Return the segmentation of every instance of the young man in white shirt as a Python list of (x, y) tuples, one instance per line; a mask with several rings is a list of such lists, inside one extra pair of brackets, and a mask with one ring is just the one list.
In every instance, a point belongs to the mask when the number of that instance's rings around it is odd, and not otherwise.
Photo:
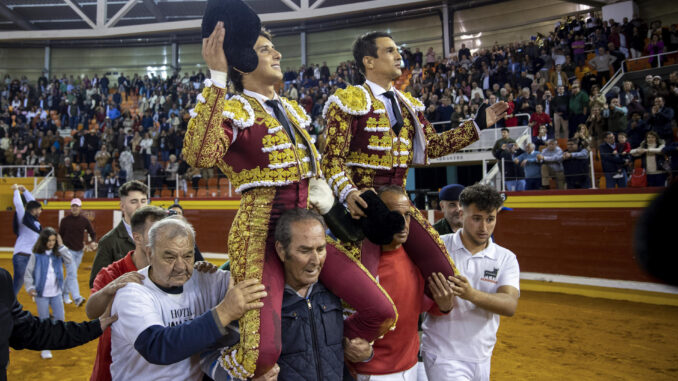
[(229, 272), (219, 271), (212, 273), (193, 272), (194, 254), (194, 231), (190, 224), (178, 218), (169, 218), (155, 223), (148, 233), (151, 252), (149, 266), (138, 271), (145, 277), (141, 284), (129, 283), (117, 292), (111, 309), (120, 317), (111, 330), (112, 357), (111, 374), (113, 380), (202, 380), (202, 374), (199, 364), (199, 352), (235, 334), (232, 329), (227, 329), (228, 325), (242, 316), (246, 311), (261, 308), (262, 304), (259, 300), (267, 295), (262, 284), (252, 280), (245, 280), (233, 286)]
[(426, 314), (422, 326), (423, 332), (421, 349), (427, 375), (430, 380), (489, 380), (491, 357), (501, 316), (513, 316), (517, 307), (519, 295), (519, 266), (515, 255), (510, 251), (494, 243), (491, 238), (496, 224), (497, 213), (503, 202), (499, 193), (490, 186), (477, 184), (465, 189), (459, 197), (462, 210), (463, 228), (456, 233), (441, 236), (445, 246), (459, 269), (461, 275), (448, 277), (455, 295), (455, 304), (450, 314), (439, 316)]

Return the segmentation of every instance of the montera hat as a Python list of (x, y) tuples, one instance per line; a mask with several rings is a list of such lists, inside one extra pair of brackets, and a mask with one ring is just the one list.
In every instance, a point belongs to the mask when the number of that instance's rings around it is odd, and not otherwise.
[(439, 201), (458, 201), (461, 193), (465, 188), (465, 187), (459, 184), (450, 184), (442, 188), (439, 193)]
[(202, 22), (202, 38), (208, 38), (212, 33), (216, 25), (220, 20), (224, 23), (225, 33), (223, 47), (229, 65), (240, 72), (247, 73), (254, 71), (258, 64), (258, 57), (253, 48), (261, 30), (261, 22), (257, 14), (246, 4), (241, 0), (209, 0), (206, 7)]

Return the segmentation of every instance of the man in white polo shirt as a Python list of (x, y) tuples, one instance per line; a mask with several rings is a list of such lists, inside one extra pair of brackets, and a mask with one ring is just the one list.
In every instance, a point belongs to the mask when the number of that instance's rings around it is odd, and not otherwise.
[(515, 254), (495, 243), (490, 239), (496, 225), (497, 214), (503, 202), (500, 194), (493, 187), (477, 184), (465, 189), (460, 196), (462, 211), (463, 228), (456, 233), (441, 236), (450, 255), (459, 269), (460, 275), (448, 278), (456, 295), (454, 308), (448, 315), (436, 316), (428, 313), (423, 320), (422, 354), (427, 375), (430, 380), (468, 380), (478, 381), (489, 380), (491, 357), (501, 316), (512, 316), (517, 308), (519, 293), (519, 267)]

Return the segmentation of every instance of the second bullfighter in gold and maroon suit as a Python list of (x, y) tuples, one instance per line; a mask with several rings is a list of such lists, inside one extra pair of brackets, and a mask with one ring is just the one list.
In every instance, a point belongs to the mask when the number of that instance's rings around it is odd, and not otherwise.
[[(402, 113), (403, 125), (397, 134), (393, 129), (384, 103), (375, 97), (375, 91), (386, 91), (368, 80), (365, 85), (340, 89), (328, 99), (324, 111), (327, 127), (327, 137), (322, 164), (323, 172), (336, 196), (343, 202), (351, 191), (393, 185), (405, 188), (408, 168), (413, 164), (427, 164), (429, 158), (439, 157), (462, 149), (478, 139), (480, 131), (472, 120), (466, 121), (456, 128), (439, 135), (423, 115), (424, 105), (408, 93), (394, 91)], [(409, 239), (403, 246), (426, 280), (434, 272), (442, 272), (446, 277), (457, 272), (455, 266), (439, 236), (421, 212), (412, 205)], [(354, 246), (344, 245), (352, 254), (359, 257), (361, 251)]]

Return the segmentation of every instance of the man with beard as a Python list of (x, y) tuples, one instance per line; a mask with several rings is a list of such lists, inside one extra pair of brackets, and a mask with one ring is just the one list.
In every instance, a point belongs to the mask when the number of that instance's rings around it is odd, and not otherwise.
[(437, 221), (433, 226), (440, 235), (455, 233), (458, 229), (462, 227), (460, 216), (459, 197), (460, 193), (464, 190), (464, 186), (457, 184), (451, 184), (442, 188), (439, 193), (439, 202), (441, 211), (444, 213), (444, 217)]

